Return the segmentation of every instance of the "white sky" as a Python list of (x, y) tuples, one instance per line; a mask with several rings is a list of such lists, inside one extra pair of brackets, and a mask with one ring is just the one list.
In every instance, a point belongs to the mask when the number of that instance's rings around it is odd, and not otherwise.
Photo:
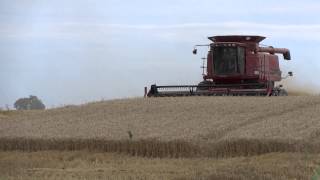
[(260, 35), (269, 37), (262, 44), (290, 48), (293, 60), (289, 62), (282, 62), (283, 71), (293, 70), (295, 76), (292, 81), (302, 87), (309, 87), (319, 92), (320, 83), (316, 78), (320, 69), (320, 61), (316, 53), (320, 51), (320, 2), (308, 0), (304, 1), (262, 1), (250, 0), (244, 1), (188, 0), (168, 0), (158, 1), (136, 0), (129, 1), (101, 0), (0, 0), (0, 107), (6, 104), (12, 105), (17, 98), (33, 95), (38, 96), (48, 107), (66, 104), (77, 104), (95, 100), (140, 96), (143, 96), (143, 87), (153, 83), (162, 84), (194, 84), (201, 80), (200, 58), (205, 55), (205, 50), (201, 51), (202, 56), (192, 56), (191, 51), (194, 44), (208, 43), (207, 36), (227, 34), (249, 34)]

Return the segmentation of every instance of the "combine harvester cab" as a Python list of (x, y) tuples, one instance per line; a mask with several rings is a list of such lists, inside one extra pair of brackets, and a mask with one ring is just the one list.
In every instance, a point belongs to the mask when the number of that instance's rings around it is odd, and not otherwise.
[[(283, 96), (287, 95), (287, 91), (281, 87), (283, 85), (275, 86), (275, 82), (281, 81), (283, 79), (281, 71), (279, 67), (279, 60), (277, 54), (282, 54), (285, 60), (289, 60), (291, 59), (289, 50), (285, 48), (275, 48), (271, 46), (266, 47), (262, 47), (258, 44), (266, 37), (258, 36), (214, 36), (208, 38), (213, 42), (208, 45), (196, 45), (193, 54), (197, 54), (197, 46), (208, 46), (209, 50), (207, 55), (206, 62), (206, 73), (203, 73), (203, 81), (196, 85), (167, 85), (165, 86), (151, 85), (149, 92), (145, 87), (145, 96), (150, 97), (179, 96), (215, 96), (219, 95), (244, 96)], [(287, 76), (292, 76), (292, 72), (289, 72)]]

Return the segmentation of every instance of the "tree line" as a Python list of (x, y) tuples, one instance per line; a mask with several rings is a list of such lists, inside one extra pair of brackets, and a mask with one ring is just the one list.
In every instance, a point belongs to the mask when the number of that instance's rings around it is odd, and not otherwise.
[(17, 100), (14, 104), (14, 108), (18, 110), (41, 110), (46, 108), (42, 101), (36, 96), (30, 95), (29, 97), (25, 98), (21, 98)]

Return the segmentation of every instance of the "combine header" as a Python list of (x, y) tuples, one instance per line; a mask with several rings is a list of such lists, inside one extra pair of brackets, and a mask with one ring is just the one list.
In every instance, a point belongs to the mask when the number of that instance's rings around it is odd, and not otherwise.
[[(275, 48), (271, 46), (265, 47), (259, 46), (259, 43), (266, 38), (265, 37), (259, 36), (214, 36), (209, 38), (213, 43), (206, 45), (196, 45), (193, 51), (193, 54), (197, 54), (197, 46), (208, 46), (209, 50), (207, 55), (206, 62), (206, 73), (203, 73), (203, 81), (196, 85), (171, 85), (159, 86), (155, 84), (151, 86), (150, 90), (147, 93), (147, 88), (145, 88), (145, 96), (152, 97), (177, 96), (223, 96), (227, 95), (236, 96), (286, 96), (288, 92), (280, 85), (275, 87), (275, 82), (283, 80), (282, 73), (279, 67), (279, 62), (277, 54), (282, 54), (285, 60), (289, 60), (291, 59), (289, 50), (284, 48)], [(287, 76), (292, 76), (292, 72), (289, 72)]]

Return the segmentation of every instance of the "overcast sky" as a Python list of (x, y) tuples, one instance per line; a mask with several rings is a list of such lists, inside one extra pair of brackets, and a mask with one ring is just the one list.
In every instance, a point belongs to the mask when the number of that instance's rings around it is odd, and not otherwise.
[(67, 104), (78, 104), (97, 100), (141, 96), (143, 95), (143, 87), (154, 83), (161, 84), (197, 84), (201, 79), (201, 57), (205, 55), (206, 49), (202, 50), (198, 56), (193, 56), (191, 52), (194, 44), (208, 43), (207, 37), (215, 35), (246, 34), (260, 35), (269, 37), (262, 44), (290, 48), (292, 56), (292, 61), (282, 61), (283, 73), (292, 70), (295, 76), (292, 80), (296, 85), (320, 92), (320, 83), (318, 79), (320, 70), (320, 58), (317, 52), (320, 52), (320, 1), (312, 0), (297, 1), (289, 0), (278, 1), (274, 0), (265, 1), (247, 0), (242, 1), (220, 0), (164, 0), (160, 1), (140, 0), (123, 1), (110, 0), (0, 0), (0, 107), (6, 104), (12, 105), (17, 98), (36, 95), (49, 107)]

